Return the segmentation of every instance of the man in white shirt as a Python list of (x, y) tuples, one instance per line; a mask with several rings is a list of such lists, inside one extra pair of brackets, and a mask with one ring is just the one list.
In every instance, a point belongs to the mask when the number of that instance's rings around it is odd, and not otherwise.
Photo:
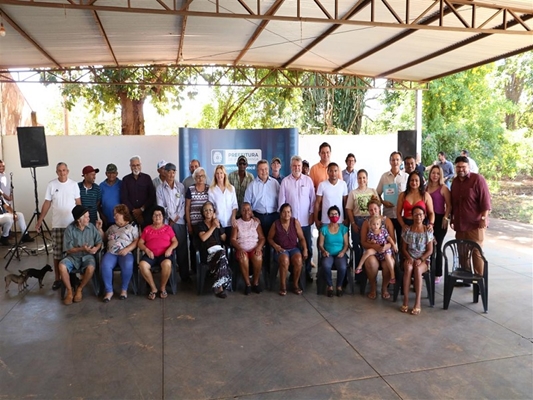
[(39, 232), (42, 224), (50, 208), (52, 208), (52, 226), (53, 252), (55, 279), (52, 289), (56, 290), (60, 288), (61, 284), (59, 269), (59, 263), (63, 257), (63, 240), (65, 229), (74, 219), (72, 215), (72, 210), (75, 205), (81, 205), (80, 192), (78, 184), (74, 181), (68, 178), (69, 171), (67, 164), (63, 162), (59, 162), (56, 167), (56, 173), (58, 178), (49, 182), (46, 189), (45, 199), (35, 227), (37, 232)]
[(461, 155), (468, 158), (469, 162), (469, 166), (470, 172), (479, 173), (479, 169), (475, 160), (470, 157), (469, 152), (468, 150), (464, 149), (461, 151)]
[(323, 224), (329, 224), (328, 209), (334, 205), (338, 207), (340, 211), (340, 221), (344, 221), (345, 217), (345, 211), (348, 192), (346, 183), (341, 179), (339, 179), (339, 166), (335, 163), (330, 163), (327, 169), (328, 179), (320, 183), (317, 190), (314, 211), (314, 217), (317, 228), (320, 229)]
[[(399, 169), (402, 162), (402, 154), (398, 151), (396, 151), (391, 154), (389, 160), (391, 167), (390, 171), (385, 172), (381, 177), (376, 190), (380, 196), (384, 207), (383, 211), (383, 215), (391, 219), (393, 223), (396, 232), (398, 247), (400, 244), (402, 227), (397, 220), (396, 210), (399, 193), (405, 191), (408, 177), (410, 175)], [(397, 205), (401, 207), (403, 205)]]
[(291, 205), (293, 217), (299, 221), (306, 241), (308, 252), (308, 256), (305, 261), (305, 266), (306, 278), (308, 282), (312, 282), (311, 272), (312, 268), (311, 264), (312, 256), (312, 242), (311, 227), (314, 221), (314, 206), (316, 197), (313, 183), (310, 177), (302, 174), (302, 159), (299, 155), (291, 157), (291, 174), (283, 179), (280, 186), (278, 203), (280, 208), (285, 202)]

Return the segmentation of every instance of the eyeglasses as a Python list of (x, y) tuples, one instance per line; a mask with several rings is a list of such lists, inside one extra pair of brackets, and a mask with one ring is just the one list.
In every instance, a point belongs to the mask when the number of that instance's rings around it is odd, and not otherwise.
[(331, 217), (339, 216), (339, 214), (337, 213), (333, 213), (328, 216)]
[(424, 214), (422, 213), (415, 213), (417, 214), (412, 214), (414, 218), (415, 217), (424, 217)]

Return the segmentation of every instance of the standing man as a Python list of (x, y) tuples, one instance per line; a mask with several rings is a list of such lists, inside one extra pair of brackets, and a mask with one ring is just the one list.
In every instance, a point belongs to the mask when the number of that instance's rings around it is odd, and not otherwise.
[[(246, 171), (248, 164), (247, 159), (244, 155), (238, 156), (237, 165), (238, 169), (232, 172), (228, 175), (228, 179), (231, 185), (235, 187), (238, 206), (237, 216), (240, 216), (240, 211), (242, 204), (244, 200), (246, 190), (249, 184), (254, 180), (254, 176), (250, 173)], [(267, 172), (268, 170), (268, 162), (267, 164)]]
[[(488, 225), (488, 215), (491, 208), (491, 199), (487, 184), (485, 180), (481, 175), (471, 172), (469, 166), (469, 159), (465, 156), (458, 156), (455, 161), (455, 166), (457, 177), (453, 182), (451, 190), (452, 211), (451, 214), (451, 226), (456, 232), (455, 238), (473, 241), (483, 247), (483, 243), (485, 236), (485, 231)], [(480, 275), (483, 275), (484, 262), (478, 251), (474, 251), (473, 256), (473, 264), (475, 272)]]
[(167, 163), (165, 160), (162, 160), (157, 163), (157, 168), (158, 176), (152, 180), (155, 189), (157, 189), (160, 184), (161, 186), (162, 182), (166, 181), (166, 176), (165, 167)]
[[(190, 161), (189, 166), (189, 170), (191, 175), (183, 180), (183, 184), (186, 192), (190, 186), (191, 186), (195, 185), (195, 181), (192, 175), (195, 170), (201, 166), (201, 165), (199, 161), (200, 160), (194, 159)], [(206, 184), (209, 185), (210, 181), (209, 177), (206, 176)]]
[(413, 156), (406, 156), (404, 159), (404, 169), (405, 173), (409, 175), (412, 172), (416, 171), (419, 177), (420, 181), (420, 185), (423, 186), (425, 185), (425, 180), (423, 172), (420, 171), (417, 167), (415, 159)]
[[(330, 163), (331, 150), (331, 146), (327, 142), (323, 142), (319, 147), (319, 151), (320, 161), (316, 164), (311, 167), (309, 175), (313, 182), (316, 191), (320, 183), (328, 179), (328, 167)], [(338, 173), (338, 178), (342, 180), (342, 174), (339, 168)]]
[(469, 152), (468, 150), (464, 149), (461, 152), (461, 156), (467, 157), (469, 162), (470, 172), (476, 173), (477, 174), (479, 170), (479, 169), (475, 160), (470, 157)]
[[(244, 201), (250, 203), (254, 214), (260, 221), (263, 232), (269, 232), (272, 225), (279, 217), (278, 208), (278, 197), (280, 185), (275, 179), (269, 176), (269, 166), (268, 161), (263, 159), (257, 163), (257, 177), (247, 187), (244, 197)], [(265, 265), (270, 266), (270, 247), (267, 243), (265, 250), (263, 259)]]
[(165, 170), (166, 181), (159, 185), (156, 191), (157, 204), (165, 209), (166, 218), (165, 222), (172, 227), (178, 242), (178, 246), (176, 249), (177, 261), (180, 277), (182, 282), (188, 282), (191, 280), (189, 270), (189, 264), (187, 246), (187, 225), (185, 219), (185, 189), (182, 183), (176, 180), (176, 166), (172, 163), (166, 163)]
[(312, 180), (307, 176), (302, 174), (302, 158), (294, 155), (291, 159), (291, 174), (282, 180), (280, 187), (278, 203), (279, 207), (285, 203), (290, 203), (292, 210), (292, 214), (300, 223), (306, 241), (308, 252), (308, 256), (305, 261), (305, 266), (306, 278), (309, 283), (313, 281), (311, 274), (312, 268), (311, 262), (313, 254), (312, 251), (312, 242), (311, 227), (314, 222), (314, 204), (316, 199)]
[(78, 183), (81, 199), (81, 203), (89, 212), (90, 221), (94, 226), (98, 218), (98, 210), (100, 209), (101, 197), (101, 190), (98, 184), (95, 183), (96, 175), (99, 171), (99, 168), (95, 169), (89, 165), (84, 167), (82, 171), (83, 181)]
[(151, 224), (151, 208), (155, 205), (156, 201), (155, 189), (152, 182), (150, 175), (141, 172), (142, 168), (141, 157), (135, 156), (130, 159), (130, 168), (132, 173), (124, 176), (121, 189), (121, 202), (127, 206), (132, 214), (133, 219), (139, 226), (143, 228), (147, 225)]
[(278, 157), (274, 157), (271, 162), (270, 166), (271, 170), (271, 177), (277, 180), (280, 186), (284, 177), (280, 174), (281, 166), (282, 168), (281, 159)]
[(376, 190), (378, 194), (381, 197), (384, 208), (383, 215), (390, 218), (394, 226), (396, 234), (396, 242), (400, 247), (402, 228), (397, 219), (397, 215), (396, 210), (399, 193), (405, 191), (408, 177), (408, 174), (401, 170), (400, 167), (402, 160), (402, 154), (398, 151), (396, 151), (391, 153), (389, 160), (391, 167), (390, 171), (385, 172), (381, 177)]
[(342, 171), (342, 177), (347, 185), (348, 189), (348, 193), (357, 188), (357, 172), (355, 169), (356, 159), (354, 153), (349, 153), (345, 160), (346, 165), (346, 169)]
[(37, 232), (40, 231), (42, 223), (50, 208), (52, 208), (52, 228), (51, 232), (53, 241), (53, 253), (55, 280), (52, 287), (53, 291), (61, 288), (61, 282), (59, 268), (60, 261), (63, 257), (63, 241), (65, 229), (74, 219), (72, 213), (72, 209), (77, 205), (81, 205), (80, 192), (78, 184), (74, 181), (68, 178), (69, 171), (66, 163), (60, 161), (56, 167), (56, 173), (58, 178), (49, 182), (46, 189), (45, 199), (39, 217), (35, 226)]
[(416, 169), (419, 174), (419, 175), (421, 178), (421, 182), (425, 182), (426, 181), (425, 178), (424, 173), (425, 175), (426, 167), (422, 164), (421, 160), (421, 156), (420, 153), (416, 153)]
[(105, 232), (109, 227), (115, 223), (114, 216), (114, 207), (120, 203), (120, 199), (122, 182), (118, 177), (118, 171), (115, 164), (108, 164), (105, 172), (107, 179), (106, 179), (100, 183), (101, 197), (101, 201), (99, 211), (103, 224), (103, 231)]
[(327, 169), (328, 179), (320, 183), (317, 191), (314, 212), (315, 224), (319, 230), (323, 224), (329, 224), (330, 222), (327, 210), (335, 204), (340, 210), (340, 217), (339, 221), (343, 221), (347, 217), (345, 212), (348, 193), (346, 182), (338, 177), (340, 169), (336, 163), (330, 163)]
[(438, 157), (439, 161), (435, 164), (438, 165), (442, 168), (443, 172), (443, 176), (445, 184), (450, 188), (451, 187), (451, 183), (454, 175), (454, 168), (451, 162), (446, 159), (446, 155), (447, 154), (442, 151), (438, 153)]

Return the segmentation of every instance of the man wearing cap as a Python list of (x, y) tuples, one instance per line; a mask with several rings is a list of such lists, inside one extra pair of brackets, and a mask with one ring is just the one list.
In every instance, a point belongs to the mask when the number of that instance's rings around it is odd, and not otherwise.
[(60, 288), (61, 284), (59, 269), (59, 263), (63, 256), (63, 245), (64, 233), (67, 226), (73, 221), (72, 210), (75, 205), (81, 205), (80, 192), (78, 184), (67, 177), (69, 172), (67, 164), (63, 162), (59, 162), (56, 167), (56, 173), (58, 178), (49, 182), (46, 189), (45, 200), (42, 206), (41, 211), (35, 226), (37, 232), (39, 232), (42, 224), (50, 208), (52, 208), (52, 228), (51, 232), (53, 241), (53, 252), (55, 280), (51, 289), (56, 290)]
[(143, 227), (151, 223), (151, 208), (156, 204), (156, 195), (154, 186), (150, 175), (141, 172), (142, 168), (141, 157), (135, 156), (130, 159), (130, 168), (132, 173), (127, 175), (123, 178), (121, 190), (121, 202), (127, 206), (132, 214), (134, 220), (139, 226)]
[(165, 160), (162, 160), (157, 163), (157, 168), (158, 176), (152, 180), (155, 189), (157, 190), (158, 186), (162, 184), (166, 179), (166, 174), (165, 167), (167, 163)]
[(279, 157), (274, 157), (271, 161), (270, 167), (271, 169), (271, 177), (277, 180), (279, 184), (281, 184), (284, 177), (280, 172), (282, 167), (281, 160)]
[(185, 219), (185, 189), (183, 184), (176, 180), (176, 166), (172, 163), (166, 163), (165, 170), (166, 181), (157, 187), (156, 192), (157, 204), (165, 209), (166, 218), (165, 222), (172, 227), (178, 242), (178, 246), (176, 249), (177, 260), (180, 277), (183, 283), (191, 280), (189, 273), (189, 266), (187, 246), (187, 225)]
[[(191, 186), (195, 185), (195, 181), (192, 175), (195, 170), (201, 166), (200, 161), (196, 159), (194, 159), (190, 161), (189, 166), (189, 170), (191, 175), (183, 180), (183, 184), (185, 189), (185, 191)], [(210, 179), (207, 175), (206, 178), (206, 184), (210, 186)]]
[(95, 183), (96, 175), (99, 171), (99, 168), (94, 168), (90, 165), (84, 167), (82, 171), (83, 181), (78, 183), (81, 199), (81, 204), (89, 210), (90, 222), (94, 225), (98, 218), (98, 209), (100, 208), (101, 198), (101, 190), (98, 184)]
[(107, 165), (105, 174), (107, 178), (100, 183), (101, 195), (101, 201), (99, 211), (99, 213), (103, 222), (103, 228), (104, 232), (112, 225), (114, 224), (114, 207), (120, 203), (120, 197), (122, 181), (118, 177), (117, 165), (111, 163)]
[[(254, 180), (254, 176), (250, 173), (246, 171), (248, 164), (247, 159), (244, 155), (238, 156), (237, 165), (238, 169), (234, 171), (228, 175), (228, 179), (231, 185), (235, 186), (237, 200), (238, 204), (238, 210), (240, 210), (243, 202), (246, 190), (249, 184)], [(236, 212), (239, 216), (240, 211)], [(268, 163), (267, 168), (268, 170)]]
[[(76, 205), (71, 211), (74, 221), (68, 225), (65, 231), (64, 238), (63, 249), (67, 256), (60, 261), (59, 266), (60, 275), (66, 290), (64, 300), (64, 305), (69, 305), (73, 302), (80, 302), (82, 299), (82, 290), (92, 277), (94, 273), (96, 263), (94, 255), (102, 247), (102, 238), (98, 230), (101, 226), (101, 221), (98, 222), (98, 228), (89, 221), (89, 216), (90, 210), (82, 205)], [(74, 295), (73, 293), (69, 275), (71, 272), (82, 273), (82, 280)]]
[(302, 174), (308, 176), (309, 176), (310, 166), (309, 162), (307, 160), (303, 160), (302, 163)]

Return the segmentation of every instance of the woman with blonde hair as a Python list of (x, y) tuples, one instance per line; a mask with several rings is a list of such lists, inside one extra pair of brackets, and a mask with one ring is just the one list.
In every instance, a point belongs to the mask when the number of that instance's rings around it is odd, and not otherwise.
[(228, 241), (230, 240), (232, 227), (236, 227), (236, 218), (238, 207), (238, 205), (235, 188), (230, 184), (226, 170), (223, 165), (219, 165), (215, 168), (214, 177), (208, 191), (208, 199), (215, 205), (216, 211), (216, 216), (219, 221)]

